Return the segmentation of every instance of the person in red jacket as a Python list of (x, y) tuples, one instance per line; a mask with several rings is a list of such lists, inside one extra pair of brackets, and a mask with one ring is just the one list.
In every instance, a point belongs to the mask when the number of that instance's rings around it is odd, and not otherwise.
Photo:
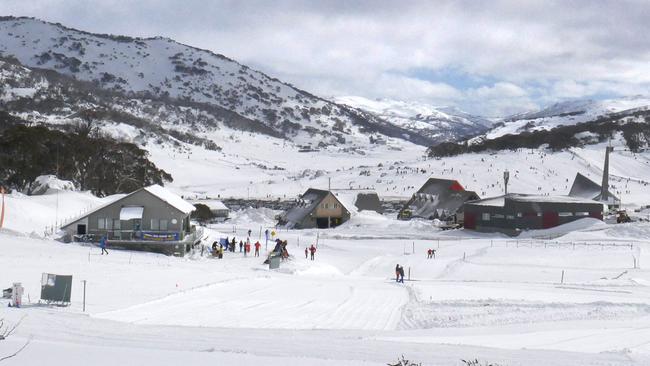
[(315, 246), (312, 244), (309, 249), (310, 254), (310, 258), (313, 262), (315, 254), (316, 250)]
[(247, 256), (250, 251), (250, 242), (246, 242), (244, 245), (244, 256)]
[(259, 253), (261, 245), (259, 241), (258, 241), (254, 244), (255, 248), (255, 257), (259, 257)]

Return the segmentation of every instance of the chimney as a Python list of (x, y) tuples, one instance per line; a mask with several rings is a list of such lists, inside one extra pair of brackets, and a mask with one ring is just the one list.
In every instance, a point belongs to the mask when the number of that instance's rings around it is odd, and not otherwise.
[(602, 181), (601, 188), (601, 201), (608, 201), (609, 187), (608, 179), (609, 175), (609, 154), (615, 149), (611, 146), (607, 146), (606, 149), (605, 160), (604, 164)]

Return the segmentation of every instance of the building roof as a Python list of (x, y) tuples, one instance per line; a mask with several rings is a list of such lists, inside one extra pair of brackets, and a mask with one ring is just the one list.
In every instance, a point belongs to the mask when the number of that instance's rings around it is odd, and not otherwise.
[[(601, 186), (580, 173), (577, 173), (572, 186), (568, 196), (585, 198), (592, 199), (597, 201), (601, 201), (601, 196), (602, 190)], [(608, 191), (608, 203), (615, 203), (619, 201), (617, 197)]]
[(430, 178), (413, 196), (407, 204), (405, 208), (410, 208), (412, 217), (422, 217), (426, 218), (443, 216), (445, 214), (452, 214), (458, 211), (466, 201), (478, 199), (479, 197), (475, 192), (466, 190), (458, 181), (454, 180), (434, 178)]
[(182, 198), (159, 185), (155, 184), (143, 189), (156, 196), (182, 212), (188, 214), (195, 210), (195, 207), (190, 203), (186, 201)]
[(565, 196), (561, 195), (550, 196), (529, 194), (509, 193), (509, 194), (500, 196), (483, 199), (473, 201), (466, 203), (469, 205), (503, 207), (506, 200), (520, 202), (535, 202), (539, 203), (543, 202), (548, 203), (572, 203), (595, 204), (601, 203), (590, 199), (586, 199), (578, 197)]

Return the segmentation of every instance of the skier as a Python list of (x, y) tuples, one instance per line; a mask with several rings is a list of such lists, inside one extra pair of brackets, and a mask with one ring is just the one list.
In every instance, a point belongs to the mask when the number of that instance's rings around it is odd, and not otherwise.
[(243, 250), (243, 244), (240, 240), (239, 247), (240, 254)]
[(427, 254), (427, 259), (431, 259), (433, 254), (433, 250), (432, 249), (428, 249)]
[(310, 254), (310, 258), (313, 262), (315, 254), (316, 250), (315, 246), (312, 244), (309, 249), (311, 256)]
[(259, 257), (259, 253), (261, 245), (259, 241), (257, 241), (254, 246), (255, 246), (255, 257)]
[(434, 260), (435, 259), (435, 255), (436, 251), (435, 249), (431, 249), (431, 256)]
[(234, 252), (234, 249), (236, 245), (236, 240), (234, 236), (229, 246), (229, 251)]
[(250, 237), (252, 233), (252, 231), (250, 228), (248, 231), (248, 237)]
[(218, 251), (218, 257), (219, 259), (223, 259), (224, 249), (223, 245), (222, 247), (221, 245)]
[(106, 236), (104, 234), (100, 240), (100, 247), (102, 251), (101, 250), (101, 254), (102, 256), (105, 252), (107, 256), (108, 255), (108, 251), (106, 250), (107, 240)]
[(217, 250), (217, 241), (214, 241), (211, 248), (212, 248), (212, 254), (213, 256), (217, 256), (218, 255)]
[(397, 282), (404, 283), (404, 268), (401, 266), (400, 265), (398, 270), (399, 276), (399, 281)]
[(250, 241), (247, 241), (245, 245), (244, 243), (244, 256), (247, 256), (251, 249)]
[(304, 251), (305, 255), (305, 258), (308, 259), (308, 255), (309, 249), (306, 247)]

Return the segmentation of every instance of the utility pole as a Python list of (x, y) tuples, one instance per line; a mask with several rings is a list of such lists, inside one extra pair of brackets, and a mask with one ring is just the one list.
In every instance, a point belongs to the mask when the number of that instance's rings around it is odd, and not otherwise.
[(87, 280), (83, 280), (83, 310), (81, 311), (85, 312), (86, 306), (86, 286)]
[(506, 170), (504, 172), (504, 183), (505, 195), (509, 194), (508, 193), (508, 188), (509, 176), (509, 172), (510, 171)]

